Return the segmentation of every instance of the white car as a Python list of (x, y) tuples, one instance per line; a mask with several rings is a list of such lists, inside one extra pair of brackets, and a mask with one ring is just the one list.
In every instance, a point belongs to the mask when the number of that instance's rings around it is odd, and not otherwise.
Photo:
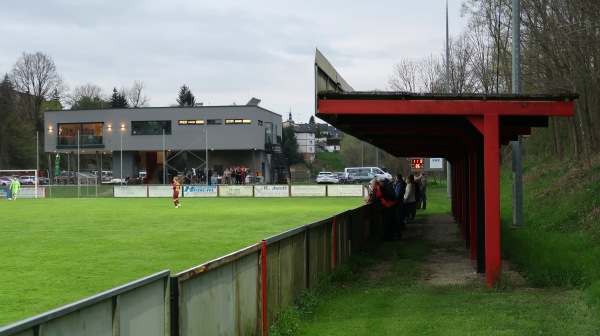
[(334, 174), (330, 172), (320, 172), (317, 177), (315, 181), (319, 184), (324, 184), (328, 183), (329, 184), (338, 183), (339, 181), (337, 175)]
[(12, 182), (12, 178), (5, 176), (1, 176), (0, 179), (0, 185), (3, 186), (10, 186), (11, 182)]
[(20, 184), (25, 185), (31, 185), (35, 184), (35, 176), (19, 176), (19, 180)]

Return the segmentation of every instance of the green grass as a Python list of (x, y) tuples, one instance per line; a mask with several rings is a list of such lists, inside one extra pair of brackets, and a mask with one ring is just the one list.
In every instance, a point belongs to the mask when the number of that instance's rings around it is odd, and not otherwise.
[[(402, 244), (390, 243), (375, 247), (353, 258), (349, 264), (351, 275), (346, 275), (339, 281), (333, 275), (326, 291), (316, 290), (316, 299), (312, 295), (310, 302), (316, 302), (307, 314), (297, 308), (294, 314), (283, 312), (281, 324), (287, 328), (273, 327), (272, 335), (596, 335), (600, 334), (600, 315), (598, 311), (598, 302), (590, 292), (600, 294), (600, 282), (596, 282), (586, 291), (571, 287), (532, 288), (525, 284), (515, 283), (506, 278), (495, 288), (486, 288), (482, 282), (461, 285), (433, 286), (423, 284), (418, 281), (419, 271), (418, 267), (424, 257), (430, 254), (433, 248), (419, 236), (406, 238)], [(447, 213), (449, 205), (445, 196), (445, 188), (429, 188), (428, 189), (428, 204), (426, 212), (421, 212), (417, 215)], [(539, 240), (528, 235), (524, 240), (532, 247), (514, 251), (526, 255), (540, 245)], [(373, 280), (372, 274), (383, 263), (390, 263), (389, 268), (380, 279)], [(557, 264), (548, 259), (547, 268)], [(565, 269), (559, 269), (556, 273), (570, 273)], [(564, 254), (578, 254), (579, 250)], [(305, 305), (300, 297), (299, 304)]]
[(11, 323), (166, 269), (176, 273), (251, 245), (263, 239), (293, 228), (316, 221), (364, 204), (361, 198), (217, 198), (182, 198), (182, 208), (174, 209), (171, 199), (159, 198), (142, 199), (88, 198), (55, 198), (51, 199), (20, 199), (15, 202), (1, 201), (2, 220), (0, 227), (0, 325)]

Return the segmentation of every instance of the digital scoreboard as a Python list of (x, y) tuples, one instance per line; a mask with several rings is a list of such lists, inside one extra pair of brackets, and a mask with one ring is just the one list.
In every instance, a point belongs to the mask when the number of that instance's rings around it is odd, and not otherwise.
[(432, 171), (430, 172), (437, 171), (444, 171), (444, 162), (443, 158), (410, 158), (411, 171)]
[(411, 159), (412, 163), (412, 169), (424, 169), (424, 165), (425, 161), (423, 158), (413, 158)]

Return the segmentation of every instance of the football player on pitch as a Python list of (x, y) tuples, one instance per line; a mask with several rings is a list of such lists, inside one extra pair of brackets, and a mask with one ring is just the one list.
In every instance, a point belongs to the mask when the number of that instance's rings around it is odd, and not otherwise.
[(180, 203), (178, 199), (180, 188), (180, 183), (178, 182), (179, 178), (178, 177), (174, 177), (173, 180), (173, 201), (176, 209), (180, 207)]

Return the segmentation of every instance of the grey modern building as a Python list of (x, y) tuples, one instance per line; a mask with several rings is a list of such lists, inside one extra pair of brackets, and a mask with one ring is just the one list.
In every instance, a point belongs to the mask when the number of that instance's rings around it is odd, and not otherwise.
[(255, 105), (228, 106), (166, 107), (86, 110), (54, 110), (45, 112), (45, 150), (48, 154), (49, 166), (55, 167), (58, 153), (60, 169), (74, 171), (97, 171), (112, 170), (114, 178), (137, 177), (140, 171), (145, 171), (148, 177), (145, 182), (156, 183), (163, 182), (164, 168), (169, 172), (195, 168), (205, 171), (207, 167), (215, 173), (222, 175), (225, 169), (232, 166), (246, 167), (255, 174), (261, 174), (266, 183), (274, 182), (277, 178), (276, 158), (281, 140), (282, 119), (280, 115)]

